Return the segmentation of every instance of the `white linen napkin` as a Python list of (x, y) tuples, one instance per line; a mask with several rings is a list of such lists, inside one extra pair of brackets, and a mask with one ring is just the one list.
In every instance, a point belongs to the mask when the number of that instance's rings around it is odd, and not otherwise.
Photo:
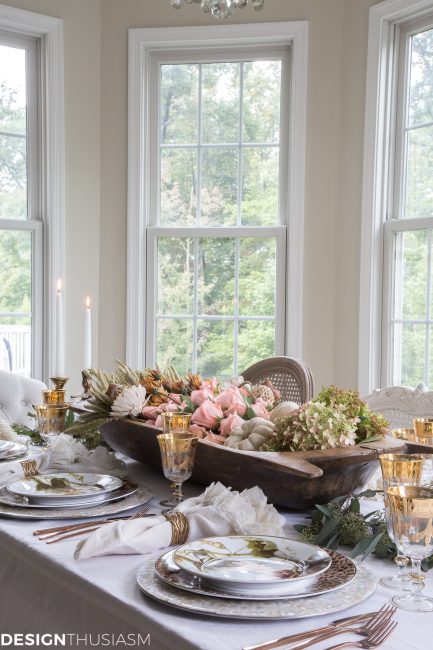
[(15, 432), (12, 428), (10, 424), (0, 410), (0, 440), (7, 440), (15, 442), (21, 442), (20, 438)]
[[(13, 481), (18, 480), (24, 477), (26, 472), (25, 469), (25, 465), (26, 461), (22, 461), (22, 459), (18, 459), (13, 461), (3, 461), (0, 465), (0, 487), (6, 486)], [(50, 461), (50, 455), (48, 451), (37, 455), (31, 455), (31, 459), (40, 473), (44, 473), (47, 469)]]
[[(187, 516), (189, 527), (188, 541), (207, 536), (237, 534), (251, 534), (282, 535), (284, 520), (272, 505), (267, 504), (267, 499), (261, 489), (257, 486), (239, 493), (218, 483), (213, 483), (198, 497), (187, 499), (178, 506), (177, 510)], [(170, 545), (172, 534), (171, 523), (162, 515), (156, 517), (117, 522), (103, 526), (77, 545), (74, 555), (75, 559), (87, 559), (91, 557), (112, 554), (145, 554)]]

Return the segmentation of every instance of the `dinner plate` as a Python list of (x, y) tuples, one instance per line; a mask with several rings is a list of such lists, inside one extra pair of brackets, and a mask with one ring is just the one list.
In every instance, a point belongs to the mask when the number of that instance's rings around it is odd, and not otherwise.
[[(29, 502), (27, 498), (8, 492), (7, 488), (0, 488), (0, 503), (20, 508), (45, 509), (56, 509), (60, 506), (58, 504), (52, 505), (38, 504)], [(107, 503), (127, 497), (136, 492), (138, 488), (137, 484), (126, 482), (119, 488), (108, 494), (103, 502), (103, 503)], [(61, 504), (62, 509), (90, 508), (95, 505), (93, 501), (76, 501), (75, 499), (73, 503)]]
[(283, 595), (269, 595), (261, 596), (249, 593), (237, 594), (217, 590), (213, 588), (197, 576), (190, 574), (179, 568), (173, 559), (173, 549), (163, 554), (155, 563), (155, 573), (164, 582), (179, 589), (205, 596), (212, 596), (218, 598), (227, 598), (247, 600), (283, 600), (314, 596), (340, 589), (348, 584), (355, 578), (357, 570), (354, 561), (335, 551), (328, 551), (331, 558), (331, 565), (329, 570), (320, 575), (309, 584), (301, 583), (289, 594)]
[(242, 535), (240, 536), (208, 537), (186, 543), (174, 551), (173, 560), (182, 570), (199, 577), (208, 585), (225, 592), (238, 593), (252, 593), (264, 595), (286, 594), (297, 587), (300, 582), (311, 581), (330, 567), (331, 559), (328, 553), (319, 547), (283, 537)]
[(132, 495), (116, 501), (109, 503), (98, 504), (91, 507), (82, 508), (66, 509), (62, 506), (56, 509), (43, 508), (39, 509), (12, 506), (0, 503), (0, 516), (14, 519), (25, 520), (62, 520), (85, 519), (101, 516), (107, 516), (117, 514), (145, 504), (153, 497), (150, 487), (139, 487), (137, 491)]
[(122, 480), (117, 477), (103, 474), (57, 472), (59, 473), (41, 474), (33, 477), (16, 480), (7, 486), (8, 492), (26, 497), (31, 503), (45, 505), (66, 505), (75, 501), (90, 501), (94, 503), (104, 501), (108, 494), (122, 485)]
[(308, 598), (263, 600), (256, 601), (231, 598), (217, 598), (210, 596), (200, 595), (173, 587), (161, 581), (155, 572), (154, 559), (150, 558), (137, 570), (137, 584), (144, 594), (165, 605), (186, 611), (194, 615), (200, 614), (210, 616), (236, 619), (275, 620), (304, 618), (335, 613), (355, 606), (367, 599), (376, 591), (377, 579), (371, 572), (362, 565), (358, 565), (356, 576), (349, 584), (337, 590)]

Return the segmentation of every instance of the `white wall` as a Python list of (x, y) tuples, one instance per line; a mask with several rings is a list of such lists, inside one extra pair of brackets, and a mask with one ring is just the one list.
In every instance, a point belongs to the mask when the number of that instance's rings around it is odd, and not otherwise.
[[(175, 12), (166, 0), (4, 0), (7, 4), (63, 18), (65, 31), (67, 280), (66, 303), (66, 336), (71, 346), (65, 364), (74, 386), (78, 386), (83, 343), (82, 300), (87, 293), (91, 294), (100, 320), (94, 339), (94, 350), (98, 344), (98, 364), (107, 369), (113, 367), (113, 359), (125, 357), (127, 157), (127, 31), (129, 27), (150, 27), (215, 24), (193, 4)], [(316, 387), (332, 382), (349, 387), (357, 385), (357, 353), (363, 126), (367, 40), (368, 8), (379, 0), (266, 0), (264, 11), (258, 12), (246, 9), (234, 16), (230, 22), (255, 22), (308, 20), (310, 24), (306, 176), (306, 196), (303, 357), (312, 367)]]

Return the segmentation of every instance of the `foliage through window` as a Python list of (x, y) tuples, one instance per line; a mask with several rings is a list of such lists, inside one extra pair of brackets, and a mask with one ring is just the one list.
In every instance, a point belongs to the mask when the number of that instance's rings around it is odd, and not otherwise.
[(286, 228), (285, 185), (281, 179), (287, 164), (287, 137), (281, 126), (286, 108), (283, 78), (286, 73), (287, 53), (281, 51), (261, 57), (235, 57), (218, 61), (205, 56), (195, 61), (155, 61), (159, 86), (159, 102), (154, 102), (152, 134), (159, 133), (159, 141), (153, 144), (159, 160), (158, 171), (151, 176), (154, 200), (152, 213), (157, 215), (148, 232), (148, 272), (149, 292), (148, 313), (154, 314), (154, 326), (150, 329), (148, 343), (158, 365), (172, 364), (181, 372), (196, 371), (205, 375), (232, 376), (259, 359), (283, 352), (285, 249)]
[(433, 168), (433, 27), (407, 26), (400, 34), (398, 99), (397, 104), (397, 119), (393, 218), (386, 221), (385, 246), (389, 249), (385, 252), (391, 256), (391, 292), (389, 329), (386, 334), (390, 342), (390, 372), (393, 384), (415, 386), (422, 381), (428, 385), (433, 383), (433, 328), (432, 284)]
[(42, 257), (40, 223), (37, 219), (39, 206), (37, 171), (38, 166), (37, 85), (37, 41), (27, 38), (0, 34), (0, 368), (14, 371), (29, 376), (32, 372), (32, 356), (35, 352), (32, 340), (32, 330), (36, 307), (34, 303), (36, 256)]

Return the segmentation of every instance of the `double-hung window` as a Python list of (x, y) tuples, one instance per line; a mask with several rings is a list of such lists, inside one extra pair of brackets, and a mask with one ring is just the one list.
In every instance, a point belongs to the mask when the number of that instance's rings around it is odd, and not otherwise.
[(421, 382), (433, 388), (433, 0), (386, 0), (370, 8), (369, 50), (367, 75), (361, 267), (359, 382), (361, 392), (365, 394), (376, 388), (393, 385), (417, 386)]
[(189, 371), (225, 378), (238, 374), (255, 361), (275, 355), (302, 356), (302, 279), (307, 57), (308, 24), (304, 22), (129, 30), (129, 131), (127, 361), (132, 366), (172, 366), (182, 373)]
[(385, 368), (392, 384), (415, 386), (421, 382), (433, 387), (433, 263), (432, 255), (433, 233), (433, 17), (407, 24), (400, 28), (396, 45), (398, 80), (396, 91), (394, 172), (392, 181), (390, 204), (392, 208), (384, 225), (385, 293), (385, 320), (383, 348)]
[(233, 376), (255, 361), (284, 352), (285, 263), (287, 184), (280, 180), (287, 177), (287, 99), (288, 50), (281, 47), (250, 51), (199, 52), (171, 55), (162, 53), (152, 58), (152, 86), (158, 89), (151, 98), (151, 133), (154, 164), (150, 178), (153, 223), (148, 230), (148, 313), (153, 315), (148, 328), (148, 348), (160, 367), (172, 365), (182, 372), (190, 370), (206, 375)]
[(43, 259), (42, 242), (42, 223), (40, 219), (40, 184), (39, 180), (40, 158), (40, 136), (38, 106), (39, 73), (38, 64), (38, 41), (33, 38), (0, 32), (0, 367), (25, 375), (40, 374), (42, 365), (42, 263)]

